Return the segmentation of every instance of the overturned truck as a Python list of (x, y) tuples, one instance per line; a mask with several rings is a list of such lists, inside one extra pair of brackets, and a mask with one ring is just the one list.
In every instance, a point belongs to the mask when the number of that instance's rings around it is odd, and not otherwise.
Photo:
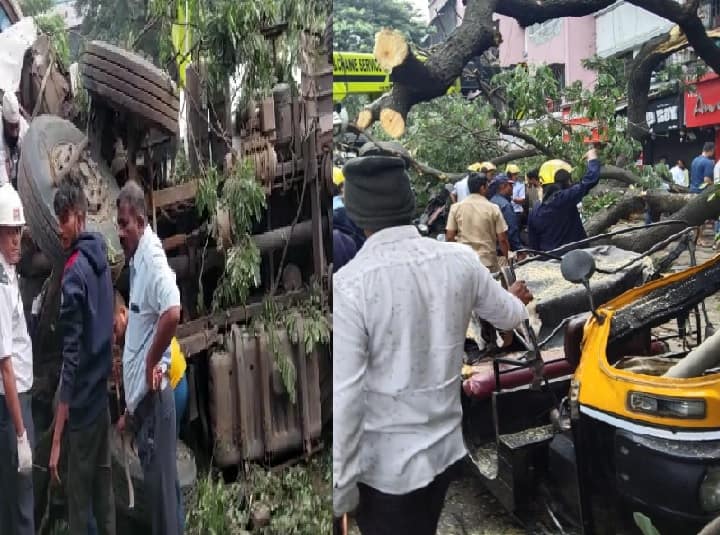
[[(332, 253), (328, 234), (332, 140), (331, 109), (331, 67), (323, 57), (303, 66), (300, 95), (295, 95), (287, 84), (278, 85), (271, 96), (245, 107), (233, 133), (228, 105), (217, 121), (208, 122), (196, 68), (188, 68), (186, 95), (191, 168), (207, 167), (211, 162), (207, 154), (212, 146), (212, 160), (227, 173), (242, 161), (253, 160), (257, 180), (265, 191), (265, 207), (250, 236), (261, 256), (258, 285), (241, 305), (213, 309), (213, 296), (223, 276), (232, 227), (226, 213), (201, 217), (197, 206), (200, 184), (198, 177), (174, 183), (170, 180), (178, 144), (178, 116), (183, 114), (177, 89), (169, 76), (144, 58), (104, 42), (88, 42), (80, 64), (83, 84), (92, 102), (87, 136), (70, 122), (57, 116), (41, 115), (33, 119), (23, 145), (17, 184), (29, 220), (20, 268), (26, 313), (39, 312), (38, 327), (33, 337), (35, 364), (34, 406), (38, 440), (37, 465), (48, 464), (53, 405), (62, 360), (56, 323), (64, 255), (59, 243), (52, 203), (55, 189), (63, 178), (83, 183), (89, 202), (88, 228), (105, 236), (116, 289), (127, 298), (128, 276), (115, 225), (115, 205), (120, 186), (127, 180), (137, 180), (146, 192), (150, 223), (161, 239), (181, 292), (182, 320), (176, 335), (187, 359), (190, 400), (178, 447), (178, 468), (184, 493), (193, 491), (198, 465), (210, 464), (232, 471), (247, 461), (277, 464), (308, 456), (321, 447), (323, 423), (329, 420), (331, 382), (328, 344), (308, 344), (306, 319), (292, 311), (292, 333), (280, 322), (269, 322), (267, 311), (312, 302), (330, 330), (328, 302)], [(113, 435), (113, 477), (118, 508), (141, 522), (146, 518), (142, 496), (142, 474), (136, 454)], [(45, 471), (35, 472), (38, 499), (37, 524), (46, 526), (58, 502)], [(113, 383), (109, 387), (113, 422), (121, 409), (122, 395)], [(289, 362), (295, 372), (290, 385), (280, 371)]]

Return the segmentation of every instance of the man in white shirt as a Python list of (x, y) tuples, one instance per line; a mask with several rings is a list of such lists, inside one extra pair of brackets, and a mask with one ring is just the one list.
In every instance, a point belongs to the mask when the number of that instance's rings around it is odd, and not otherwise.
[[(470, 193), (468, 185), (468, 181), (470, 174), (467, 175), (454, 184), (451, 194), (452, 203), (461, 202), (468, 197)], [(493, 180), (496, 170), (496, 166), (491, 162), (488, 161), (484, 162), (477, 162), (468, 166), (468, 171), (472, 173), (482, 173), (486, 176), (489, 184)]]
[(357, 508), (357, 524), (364, 535), (434, 535), (445, 495), (458, 464), (466, 455), (461, 429), (460, 373), (466, 332), (472, 311), (502, 329), (511, 329), (528, 317), (523, 303), (533, 298), (522, 281), (511, 288), (514, 297), (494, 281), (471, 247), (422, 238), (411, 223), (416, 206), (402, 158), (374, 156), (351, 160), (345, 167), (345, 202), (348, 213), (369, 237), (360, 252), (334, 276), (333, 315), (333, 449), (334, 511), (336, 518)]
[(118, 427), (122, 432), (129, 416), (131, 420), (144, 477), (145, 491), (152, 520), (152, 535), (177, 535), (182, 533), (178, 512), (176, 453), (176, 421), (174, 395), (168, 380), (167, 370), (170, 359), (168, 349), (180, 319), (180, 297), (174, 274), (169, 265), (160, 241), (148, 224), (144, 193), (141, 187), (134, 181), (128, 181), (122, 189), (117, 200), (117, 219), (120, 242), (130, 269), (130, 285), (129, 314), (122, 363), (126, 405), (126, 414), (119, 419)]
[(21, 114), (19, 103), (14, 93), (7, 91), (3, 94), (2, 113), (2, 135), (0, 138), (0, 187), (9, 181), (16, 189), (17, 185), (17, 165), (19, 161), (21, 145), (22, 140), (26, 133), (29, 126)]
[(32, 472), (32, 447), (35, 442), (31, 405), (31, 389), (33, 382), (33, 365), (31, 340), (28, 334), (20, 291), (16, 266), (20, 259), (20, 245), (22, 229), (25, 223), (22, 205), (18, 194), (10, 184), (0, 185), (0, 417), (0, 534), (34, 535), (34, 506)]
[[(686, 187), (690, 186), (689, 185), (689, 172), (685, 164), (684, 160), (678, 159), (675, 166), (670, 169), (671, 175), (675, 184)], [(714, 170), (714, 177), (716, 184), (720, 178), (719, 171), (720, 173), (720, 169), (716, 163)]]

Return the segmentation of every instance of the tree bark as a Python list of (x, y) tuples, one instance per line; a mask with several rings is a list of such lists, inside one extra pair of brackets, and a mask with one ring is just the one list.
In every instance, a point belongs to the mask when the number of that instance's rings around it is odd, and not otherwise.
[(636, 232), (614, 238), (611, 242), (618, 247), (637, 252), (644, 252), (658, 242), (687, 227), (703, 225), (708, 220), (716, 219), (720, 214), (720, 193), (718, 186), (710, 186), (701, 194), (691, 194), (691, 199), (680, 209), (669, 216), (670, 219), (684, 221), (684, 224), (658, 226), (650, 229), (640, 229)]
[(629, 0), (629, 2), (650, 12), (676, 23), (687, 37), (688, 43), (706, 64), (716, 72), (720, 74), (720, 49), (715, 45), (714, 41), (707, 33), (700, 18), (697, 14), (698, 3), (694, 1), (682, 5), (674, 0)]
[(602, 233), (623, 219), (628, 219), (631, 215), (644, 212), (648, 204), (655, 213), (662, 214), (675, 214), (696, 197), (692, 194), (653, 193), (644, 194), (633, 194), (625, 195), (609, 208), (599, 211), (586, 222), (584, 226), (588, 236), (594, 236)]
[(633, 60), (627, 70), (628, 80), (627, 112), (628, 128), (628, 135), (641, 142), (650, 135), (646, 119), (646, 113), (652, 73), (656, 70), (659, 65), (670, 53), (658, 52), (658, 47), (664, 44), (670, 40), (671, 32), (667, 32), (648, 41), (641, 48), (638, 54)]
[(496, 13), (514, 18), (522, 28), (556, 18), (567, 17), (580, 17), (592, 14), (613, 4), (615, 0), (547, 0), (543, 1), (529, 0), (501, 0), (496, 7)]
[(438, 170), (416, 160), (410, 154), (403, 146), (395, 142), (384, 142), (372, 140), (362, 146), (359, 152), (360, 156), (382, 155), (399, 157), (406, 161), (406, 166), (411, 167), (421, 174), (432, 176), (443, 182), (453, 182), (461, 179), (466, 173), (451, 173)]
[(536, 156), (542, 154), (539, 150), (535, 148), (530, 148), (526, 149), (520, 149), (509, 152), (501, 156), (488, 160), (492, 163), (497, 166), (521, 159)]
[[(639, 177), (630, 171), (613, 165), (602, 165), (600, 179), (606, 179), (615, 180), (623, 183), (629, 186), (633, 186), (642, 187), (642, 183)], [(669, 187), (671, 192), (678, 193), (688, 193), (689, 189), (671, 182), (663, 180)]]

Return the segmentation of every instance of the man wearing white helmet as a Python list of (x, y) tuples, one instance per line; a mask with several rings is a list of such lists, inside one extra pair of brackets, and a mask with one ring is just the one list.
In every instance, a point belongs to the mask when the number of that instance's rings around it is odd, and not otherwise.
[(26, 324), (16, 267), (20, 259), (21, 232), (25, 222), (21, 201), (15, 189), (9, 184), (0, 185), (0, 416), (0, 534), (34, 535), (34, 508), (32, 474), (32, 445), (34, 441), (34, 431), (31, 409), (31, 389), (33, 381), (32, 347)]
[(22, 139), (27, 131), (28, 127), (27, 123), (20, 113), (20, 107), (16, 95), (10, 91), (6, 91), (3, 96), (2, 109), (2, 135), (0, 138), (0, 186), (10, 181), (14, 187), (17, 187), (17, 163), (19, 160)]

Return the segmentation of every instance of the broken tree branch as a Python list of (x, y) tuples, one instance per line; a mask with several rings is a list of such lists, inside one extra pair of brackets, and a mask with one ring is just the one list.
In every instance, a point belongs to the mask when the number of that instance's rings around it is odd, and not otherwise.
[(628, 194), (620, 198), (610, 207), (600, 211), (590, 218), (584, 225), (588, 236), (596, 236), (622, 220), (628, 219), (631, 215), (644, 212), (648, 206), (655, 214), (673, 214), (680, 210), (696, 196), (692, 194), (675, 194), (652, 192), (650, 193), (642, 193)]
[(694, 2), (682, 5), (674, 0), (627, 0), (631, 3), (648, 11), (671, 21), (678, 25), (687, 37), (688, 42), (705, 63), (716, 72), (720, 74), (720, 49), (715, 45), (714, 41), (707, 33), (702, 21), (697, 13), (697, 8)]
[(702, 226), (708, 220), (716, 219), (720, 214), (720, 188), (716, 186), (709, 186), (703, 193), (692, 195), (689, 201), (685, 203), (683, 207), (671, 215), (669, 219), (683, 221), (684, 224), (660, 226), (656, 227), (651, 230), (640, 230), (623, 236), (619, 236), (613, 239), (613, 244), (624, 249), (639, 252), (649, 249), (653, 244), (658, 242), (686, 227)]
[(597, 11), (614, 4), (614, 0), (547, 0), (543, 1), (531, 0), (503, 0), (498, 3), (495, 11), (499, 14), (514, 18), (522, 28), (552, 19), (564, 17), (580, 17), (592, 14)]
[[(640, 187), (644, 187), (640, 177), (639, 177), (630, 171), (613, 165), (603, 165), (600, 174), (601, 179), (608, 179), (617, 181), (629, 185)], [(664, 180), (664, 181), (669, 187), (671, 192), (678, 193), (688, 193), (689, 189)]]
[(514, 161), (535, 156), (541, 154), (539, 150), (534, 148), (524, 149), (516, 150), (509, 152), (501, 156), (488, 160), (496, 166), (505, 164)]

